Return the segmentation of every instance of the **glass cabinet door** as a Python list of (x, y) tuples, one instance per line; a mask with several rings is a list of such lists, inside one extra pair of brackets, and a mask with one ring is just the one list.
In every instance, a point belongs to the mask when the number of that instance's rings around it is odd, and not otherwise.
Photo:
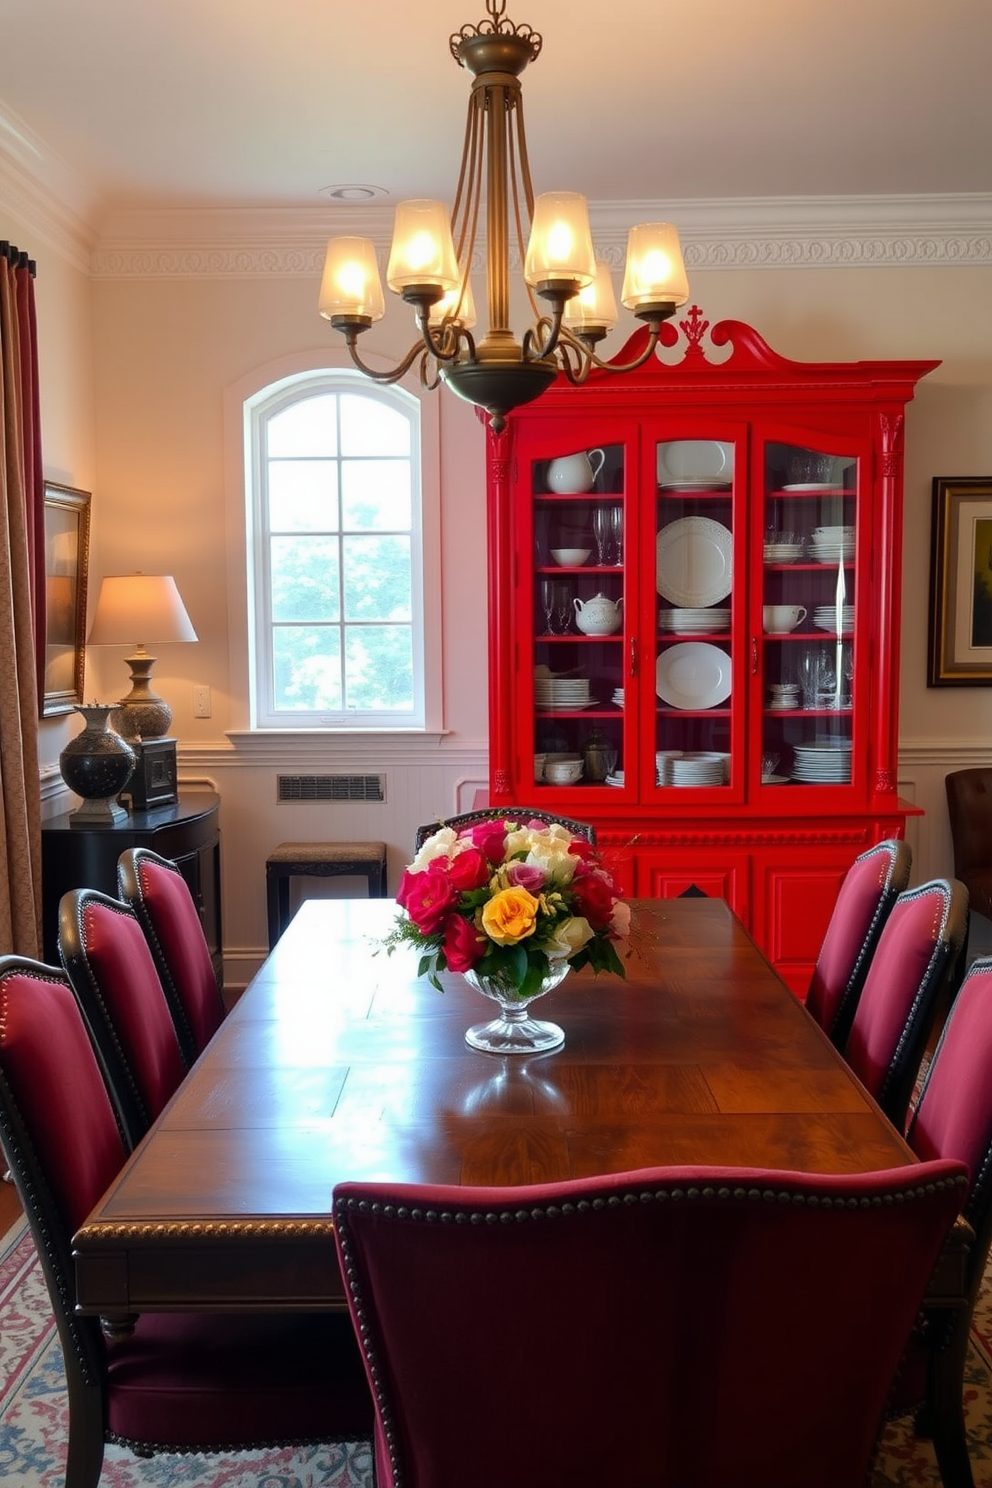
[(761, 784), (778, 788), (796, 783), (823, 786), (846, 785), (851, 781), (857, 542), (857, 458), (786, 443), (768, 443), (764, 453), (764, 527), (762, 547), (762, 675)]
[(627, 510), (625, 446), (621, 443), (531, 462), (534, 561), (532, 694), (534, 781), (545, 786), (623, 787), (625, 754), (624, 671)]
[(734, 544), (742, 534), (735, 533), (734, 472), (742, 465), (735, 442), (706, 439), (673, 439), (656, 442), (652, 454), (656, 469), (654, 569), (657, 595), (657, 628), (650, 675), (643, 676), (645, 707), (650, 700), (654, 727), (652, 766), (657, 787), (726, 789), (733, 781), (733, 636), (735, 607), (744, 600), (734, 592)]

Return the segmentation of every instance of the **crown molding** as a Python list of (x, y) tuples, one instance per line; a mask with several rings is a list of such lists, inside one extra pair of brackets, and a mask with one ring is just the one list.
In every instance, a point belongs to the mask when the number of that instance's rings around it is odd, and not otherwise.
[(0, 150), (0, 195), (6, 216), (16, 219), (37, 241), (31, 244), (20, 244), (32, 257), (36, 256), (38, 240), (84, 275), (91, 273), (93, 252), (96, 244), (96, 234), (79, 213), (39, 180), (34, 173)]
[[(988, 266), (992, 261), (992, 193), (922, 197), (779, 198), (590, 204), (590, 216), (597, 250), (608, 263), (621, 264), (630, 223), (664, 217), (679, 224), (687, 266), (691, 270)], [(371, 237), (381, 251), (388, 250), (392, 223), (392, 207), (358, 208), (189, 209), (120, 211), (105, 220), (90, 268), (95, 279), (319, 277), (326, 237), (338, 233)]]

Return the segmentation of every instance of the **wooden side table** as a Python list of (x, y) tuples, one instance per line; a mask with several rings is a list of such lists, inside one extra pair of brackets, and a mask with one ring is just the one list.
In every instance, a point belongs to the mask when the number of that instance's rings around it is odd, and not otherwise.
[(69, 811), (42, 822), (43, 955), (50, 964), (59, 965), (57, 940), (59, 904), (63, 895), (74, 888), (89, 887), (117, 897), (117, 860), (126, 848), (141, 846), (175, 862), (186, 881), (197, 905), (219, 984), (223, 985), (219, 816), (219, 796), (209, 792), (180, 793), (177, 802), (129, 812), (125, 821), (114, 824), (73, 825)]

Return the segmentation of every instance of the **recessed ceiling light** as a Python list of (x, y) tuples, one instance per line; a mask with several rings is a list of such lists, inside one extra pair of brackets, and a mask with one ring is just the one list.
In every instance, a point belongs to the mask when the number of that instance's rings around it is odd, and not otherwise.
[(347, 184), (321, 188), (318, 194), (331, 200), (345, 204), (368, 201), (372, 199), (389, 195), (388, 189), (376, 186), (359, 184)]

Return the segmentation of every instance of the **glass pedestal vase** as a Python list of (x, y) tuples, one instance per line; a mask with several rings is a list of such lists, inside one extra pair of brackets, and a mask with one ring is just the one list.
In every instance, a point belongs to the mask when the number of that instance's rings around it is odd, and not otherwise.
[(553, 963), (537, 990), (530, 996), (521, 998), (497, 979), (480, 975), (472, 969), (464, 973), (464, 979), (472, 987), (497, 1004), (500, 1010), (499, 1016), (489, 1022), (474, 1025), (466, 1031), (465, 1040), (470, 1047), (488, 1053), (503, 1055), (544, 1053), (562, 1046), (564, 1042), (564, 1032), (556, 1023), (531, 1018), (528, 1010), (531, 1003), (557, 986), (570, 971), (568, 960), (560, 960)]

